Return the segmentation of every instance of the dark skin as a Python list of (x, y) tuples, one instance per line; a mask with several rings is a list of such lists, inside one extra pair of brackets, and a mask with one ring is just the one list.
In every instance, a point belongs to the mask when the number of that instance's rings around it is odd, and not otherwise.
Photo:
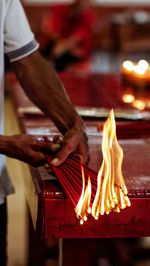
[[(52, 154), (52, 155), (60, 149), (60, 145), (59, 145), (52, 143), (47, 143), (44, 141), (39, 140), (33, 136), (29, 135), (21, 134), (23, 135), (4, 136), (0, 136), (1, 140), (0, 147), (1, 153), (13, 158), (18, 159), (27, 163), (29, 163), (34, 166), (39, 166), (45, 164), (46, 162), (45, 154), (48, 153)], [(8, 146), (9, 143), (9, 148)]]
[(41, 165), (46, 163), (45, 158), (45, 154), (58, 150), (57, 157), (51, 162), (57, 166), (65, 161), (69, 154), (77, 150), (82, 156), (84, 163), (87, 163), (89, 158), (88, 143), (87, 137), (85, 131), (84, 124), (82, 120), (75, 110), (66, 93), (60, 81), (52, 67), (40, 55), (37, 51), (22, 59), (12, 63), (15, 73), (25, 92), (30, 99), (37, 106), (52, 120), (63, 135), (63, 142), (60, 150), (60, 146), (52, 143), (47, 143), (43, 141), (37, 141), (37, 138), (32, 136), (26, 135), (4, 136), (0, 136), (0, 153), (26, 162), (35, 166)]

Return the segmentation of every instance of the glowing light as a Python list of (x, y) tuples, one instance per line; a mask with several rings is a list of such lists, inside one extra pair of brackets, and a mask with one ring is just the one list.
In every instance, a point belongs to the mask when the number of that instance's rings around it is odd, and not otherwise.
[(138, 64), (134, 66), (134, 72), (139, 75), (142, 75), (146, 73), (146, 69), (141, 65), (138, 65)]
[(147, 61), (142, 59), (142, 60), (139, 61), (138, 64), (139, 65), (146, 71), (148, 71), (149, 67), (149, 65)]
[(136, 100), (133, 102), (133, 106), (139, 110), (144, 110), (145, 108), (145, 103), (141, 100)]
[(128, 60), (124, 61), (122, 65), (124, 69), (128, 70), (129, 71), (133, 71), (134, 67), (134, 66), (133, 62), (132, 62)]
[(81, 226), (82, 225), (84, 224), (84, 220), (81, 219), (80, 222)]
[(123, 102), (128, 103), (132, 103), (135, 99), (134, 95), (130, 94), (124, 94), (122, 98)]
[(84, 216), (84, 221), (87, 221), (87, 216)]

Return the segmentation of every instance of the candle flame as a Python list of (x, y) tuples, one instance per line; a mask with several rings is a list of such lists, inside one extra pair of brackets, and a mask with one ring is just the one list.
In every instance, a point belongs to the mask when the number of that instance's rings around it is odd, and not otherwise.
[(124, 61), (122, 65), (124, 69), (130, 72), (131, 71), (132, 72), (134, 68), (134, 65), (132, 61), (127, 60), (125, 61)]
[(122, 98), (123, 102), (127, 103), (131, 103), (134, 102), (135, 98), (135, 96), (131, 94), (124, 94)]
[(139, 110), (141, 110), (141, 111), (145, 109), (146, 105), (143, 100), (136, 100), (133, 102), (133, 106)]
[(141, 59), (140, 61), (139, 59), (138, 65), (139, 65), (146, 71), (150, 70), (149, 69), (149, 65), (147, 61), (143, 59)]
[(147, 73), (148, 71), (149, 73), (150, 67), (147, 61), (143, 59), (142, 59), (140, 60), (136, 63), (134, 63), (131, 61), (127, 60), (122, 63), (122, 68), (124, 72), (131, 72), (133, 74), (141, 76)]

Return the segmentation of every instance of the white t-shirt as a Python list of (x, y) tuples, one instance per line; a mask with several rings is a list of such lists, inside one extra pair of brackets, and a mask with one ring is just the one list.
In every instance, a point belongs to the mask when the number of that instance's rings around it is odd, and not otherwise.
[[(3, 109), (4, 101), (4, 53), (7, 54), (11, 62), (18, 60), (28, 55), (37, 50), (39, 45), (35, 40), (28, 23), (23, 9), (19, 0), (0, 0), (0, 135), (3, 135), (3, 115), (4, 107)], [(14, 191), (12, 184), (7, 174), (5, 164), (5, 156), (0, 155), (0, 204), (3, 203), (6, 196)]]

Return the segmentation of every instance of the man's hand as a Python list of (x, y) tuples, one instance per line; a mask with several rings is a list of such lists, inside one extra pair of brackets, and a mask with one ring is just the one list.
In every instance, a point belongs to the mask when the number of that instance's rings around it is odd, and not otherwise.
[(75, 151), (79, 153), (82, 157), (82, 159), (85, 164), (88, 163), (89, 159), (89, 152), (87, 135), (83, 129), (76, 127), (71, 128), (73, 129), (68, 130), (64, 136), (63, 143), (62, 141), (62, 146), (60, 150), (57, 154), (57, 158), (53, 159), (53, 160), (51, 163), (56, 166), (57, 166), (64, 162), (71, 153)]
[(38, 166), (43, 165), (46, 163), (46, 159), (44, 154), (51, 154), (55, 152), (60, 149), (60, 145), (55, 143), (47, 143), (44, 141), (39, 140), (35, 137), (30, 135), (16, 135), (12, 136), (0, 136), (0, 153), (1, 153), (8, 156), (25, 162), (33, 166)]

